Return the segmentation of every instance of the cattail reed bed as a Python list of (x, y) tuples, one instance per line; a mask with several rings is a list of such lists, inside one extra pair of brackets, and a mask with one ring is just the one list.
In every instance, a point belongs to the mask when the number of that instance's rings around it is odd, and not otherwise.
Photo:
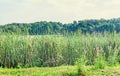
[(85, 65), (95, 65), (100, 59), (104, 60), (107, 64), (108, 65), (112, 65), (119, 64), (120, 62), (120, 35), (118, 34), (114, 34), (100, 35), (102, 34), (96, 35), (97, 34), (92, 35), (86, 34), (88, 35), (82, 35), (64, 36), (54, 36), (50, 35), (40, 36), (39, 35), (33, 36), (28, 35), (24, 36), (16, 35), (0, 35), (0, 66), (3, 67), (7, 67), (9, 68), (14, 67), (12, 68), (21, 67), (35, 67), (33, 66), (41, 67), (48, 66), (53, 67), (51, 66), (68, 65), (74, 65), (75, 63), (78, 59), (82, 59), (84, 55), (84, 61)]

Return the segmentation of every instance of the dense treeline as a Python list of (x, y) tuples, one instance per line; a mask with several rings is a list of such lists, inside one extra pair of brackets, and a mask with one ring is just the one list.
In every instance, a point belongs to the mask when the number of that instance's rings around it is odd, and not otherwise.
[(32, 23), (17, 23), (7, 24), (3, 26), (0, 26), (0, 32), (3, 33), (8, 33), (23, 34), (37, 35), (50, 34), (62, 34), (75, 33), (79, 31), (83, 33), (88, 33), (101, 32), (99, 33), (104, 32), (111, 32), (116, 31), (117, 33), (120, 32), (120, 18), (115, 18), (117, 19), (113, 19), (107, 20), (103, 19), (97, 20), (93, 19), (89, 20), (73, 21), (73, 23), (65, 24), (63, 24), (59, 22), (48, 22), (44, 21)]

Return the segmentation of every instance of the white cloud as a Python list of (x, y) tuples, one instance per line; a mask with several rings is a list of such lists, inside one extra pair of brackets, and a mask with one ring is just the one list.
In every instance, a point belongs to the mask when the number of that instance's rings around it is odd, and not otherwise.
[(118, 0), (0, 0), (0, 24), (2, 24), (14, 22), (33, 22), (42, 20), (51, 21), (72, 22), (71, 21), (75, 20), (95, 18), (108, 18), (119, 17), (119, 13), (120, 13), (119, 9), (120, 5), (120, 1)]

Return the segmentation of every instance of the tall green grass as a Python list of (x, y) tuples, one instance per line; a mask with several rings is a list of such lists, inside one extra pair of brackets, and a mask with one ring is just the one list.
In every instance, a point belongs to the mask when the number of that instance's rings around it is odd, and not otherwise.
[(85, 59), (83, 63), (86, 65), (93, 65), (100, 64), (99, 61), (102, 58), (107, 64), (108, 65), (115, 65), (120, 63), (120, 35), (118, 34), (104, 34), (106, 35), (98, 34), (94, 34), (90, 35), (88, 34), (84, 35), (80, 34), (78, 35), (67, 36), (63, 36), (47, 35), (40, 36), (38, 35), (34, 36), (26, 35), (0, 35), (0, 66), (3, 67), (9, 67), (7, 68), (14, 67), (29, 67), (40, 66), (38, 67), (45, 66), (50, 66), (69, 65), (74, 65), (77, 60), (83, 58), (84, 55), (85, 57)]

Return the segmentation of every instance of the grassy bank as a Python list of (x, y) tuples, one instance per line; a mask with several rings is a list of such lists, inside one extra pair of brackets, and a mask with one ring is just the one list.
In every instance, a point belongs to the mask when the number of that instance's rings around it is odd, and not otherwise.
[[(62, 66), (58, 67), (50, 67), (52, 68), (48, 67), (44, 67), (38, 68), (39, 67), (30, 68), (26, 68), (14, 69), (0, 68), (0, 76), (79, 76), (77, 72), (77, 67), (75, 66)], [(87, 72), (86, 76), (120, 76), (120, 66), (108, 67), (107, 67), (103, 69), (96, 69), (98, 70), (93, 69), (93, 67), (91, 66), (86, 67), (87, 70), (86, 71), (86, 74)]]

